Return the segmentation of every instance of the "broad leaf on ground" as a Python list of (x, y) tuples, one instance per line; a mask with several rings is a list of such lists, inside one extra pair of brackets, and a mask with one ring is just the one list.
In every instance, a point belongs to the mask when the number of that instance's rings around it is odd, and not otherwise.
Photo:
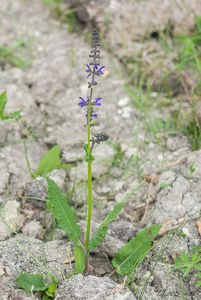
[(16, 282), (19, 287), (25, 290), (30, 292), (37, 291), (45, 291), (48, 287), (44, 282), (43, 276), (40, 274), (36, 274), (22, 273), (17, 277)]
[(80, 238), (81, 232), (80, 227), (77, 223), (76, 220), (75, 211), (69, 205), (67, 199), (65, 195), (60, 189), (56, 183), (51, 179), (47, 177), (48, 189), (48, 206), (56, 220), (60, 228), (64, 230), (67, 234), (70, 240), (74, 241), (78, 241)]
[(159, 233), (161, 226), (157, 224), (155, 224), (139, 232), (135, 237), (135, 238), (130, 241), (122, 247), (120, 249), (117, 253), (112, 261), (112, 263), (118, 273), (122, 275), (127, 275), (131, 274), (138, 265), (140, 263), (141, 263), (152, 248), (152, 245), (155, 238), (158, 233)]

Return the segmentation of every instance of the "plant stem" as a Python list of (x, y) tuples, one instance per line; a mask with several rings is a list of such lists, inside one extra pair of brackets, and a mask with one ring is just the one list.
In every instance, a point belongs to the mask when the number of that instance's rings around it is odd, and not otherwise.
[(33, 175), (29, 159), (28, 155), (28, 151), (25, 137), (23, 140), (24, 151), (25, 157), (25, 158), (28, 170), (32, 178), (33, 178)]
[(85, 258), (85, 271), (87, 271), (88, 265), (88, 248), (90, 236), (91, 225), (92, 211), (93, 207), (92, 188), (92, 161), (90, 156), (91, 154), (91, 128), (90, 124), (91, 122), (91, 107), (93, 91), (93, 88), (91, 88), (90, 95), (90, 99), (88, 109), (87, 129), (88, 151), (88, 162), (87, 160), (88, 168), (88, 203), (87, 222), (87, 229), (86, 234), (85, 249), (86, 253)]

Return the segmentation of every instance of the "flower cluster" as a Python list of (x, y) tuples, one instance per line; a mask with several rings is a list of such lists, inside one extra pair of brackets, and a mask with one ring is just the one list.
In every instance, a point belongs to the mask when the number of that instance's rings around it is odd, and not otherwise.
[[(98, 97), (94, 99), (92, 98), (93, 88), (97, 84), (96, 77), (100, 76), (104, 74), (103, 69), (104, 71), (105, 66), (100, 66), (100, 51), (99, 46), (100, 48), (99, 37), (97, 31), (94, 29), (92, 33), (92, 45), (89, 56), (90, 60), (89, 64), (86, 64), (87, 69), (86, 67), (87, 78), (90, 78), (90, 81), (88, 83), (88, 87), (90, 90), (90, 96), (87, 96), (86, 101), (83, 97), (79, 97), (80, 100), (79, 105), (82, 109), (83, 107), (87, 109), (86, 117), (87, 119), (87, 124), (90, 119), (90, 126), (94, 126), (91, 124), (92, 120), (97, 118), (98, 114), (94, 111), (94, 107), (101, 106), (102, 106), (101, 102), (102, 98)], [(89, 114), (90, 114), (90, 118), (89, 118)]]
[(103, 132), (95, 134), (95, 136), (90, 140), (92, 144), (91, 145), (91, 152), (95, 144), (101, 144), (99, 143), (104, 142), (108, 140), (109, 138), (109, 136)]

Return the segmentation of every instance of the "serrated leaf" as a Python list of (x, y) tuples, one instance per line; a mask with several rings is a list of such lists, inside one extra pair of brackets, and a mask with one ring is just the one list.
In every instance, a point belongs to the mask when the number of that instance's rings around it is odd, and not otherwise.
[(34, 274), (24, 273), (22, 274), (21, 274), (17, 277), (16, 282), (19, 287), (25, 290), (30, 292), (37, 291), (44, 291), (47, 289), (47, 285), (44, 283), (43, 276), (40, 274)]
[(94, 249), (101, 244), (104, 239), (106, 234), (107, 234), (108, 228), (108, 227), (112, 222), (119, 214), (121, 210), (125, 205), (128, 202), (123, 201), (115, 205), (114, 209), (108, 214), (98, 228), (92, 239), (90, 240), (88, 250), (90, 251)]
[(186, 252), (182, 252), (179, 257), (176, 258), (175, 262), (173, 267), (177, 269), (178, 269), (183, 272), (184, 276), (190, 275), (189, 274), (190, 272), (194, 270), (199, 269), (199, 267), (201, 260), (201, 256), (200, 254), (196, 252), (197, 253), (192, 254), (192, 256), (188, 255)]
[(75, 263), (75, 270), (77, 274), (83, 274), (85, 267), (85, 255), (83, 247), (81, 245), (77, 244), (74, 249)]
[(117, 253), (112, 261), (112, 263), (118, 273), (122, 275), (127, 275), (131, 274), (140, 262), (142, 262), (148, 253), (152, 248), (152, 244), (154, 240), (154, 239), (159, 232), (161, 227), (159, 224), (156, 224), (144, 229), (138, 233), (137, 234), (135, 238), (122, 247), (120, 249)]
[(90, 239), (88, 250), (91, 251), (100, 245), (104, 239), (106, 234), (107, 234), (108, 228), (109, 225), (114, 221), (121, 211), (122, 209), (127, 203), (131, 195), (141, 186), (144, 181), (137, 185), (139, 186), (133, 188), (124, 198), (124, 200), (116, 204), (111, 212), (107, 215), (98, 228), (95, 233), (91, 240)]
[(56, 183), (51, 179), (47, 177), (48, 189), (48, 205), (60, 228), (64, 230), (72, 241), (78, 241), (80, 238), (81, 232), (80, 227), (76, 222), (76, 218), (74, 210), (68, 204), (66, 196), (62, 192)]
[(4, 112), (7, 101), (7, 94), (8, 93), (4, 92), (0, 94), (0, 120), (3, 120), (16, 119), (20, 117), (20, 111), (12, 112), (8, 114), (7, 114)]
[(38, 176), (43, 176), (55, 169), (57, 169), (61, 168), (62, 165), (60, 157), (61, 153), (61, 148), (57, 145), (53, 147), (41, 158), (41, 159), (37, 170), (33, 173), (33, 177), (35, 178)]

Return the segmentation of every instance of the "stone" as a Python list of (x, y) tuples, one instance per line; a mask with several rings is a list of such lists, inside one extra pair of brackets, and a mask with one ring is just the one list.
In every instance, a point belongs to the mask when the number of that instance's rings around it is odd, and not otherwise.
[(23, 234), (24, 234), (31, 237), (36, 238), (43, 239), (45, 232), (45, 231), (41, 225), (40, 222), (32, 220), (32, 221), (29, 222), (24, 225), (22, 229)]
[(3, 240), (9, 237), (10, 236), (22, 227), (24, 222), (24, 217), (20, 212), (20, 204), (18, 201), (14, 200), (12, 201), (10, 201), (6, 202), (6, 203), (2, 209), (0, 219), (0, 240)]
[[(6, 189), (9, 179), (9, 171), (7, 167), (6, 158), (6, 154), (1, 151), (0, 156), (0, 168), (2, 173), (0, 183), (0, 195), (4, 194), (3, 193)], [(0, 203), (4, 202), (3, 197), (0, 198)]]
[(169, 138), (168, 136), (167, 143), (167, 149), (171, 151), (176, 151), (177, 149), (184, 148), (188, 148), (189, 146), (189, 144), (187, 138), (184, 136), (180, 136), (180, 137), (178, 136), (174, 137), (170, 136)]
[[(89, 17), (89, 19), (95, 19), (100, 29), (105, 36), (108, 47), (119, 56), (131, 57), (135, 50), (132, 50), (143, 47), (138, 45), (140, 40), (147, 36), (154, 38), (154, 34), (159, 37), (161, 32), (170, 31), (174, 35), (182, 35), (190, 33), (195, 24), (195, 19), (194, 17), (197, 11), (201, 11), (201, 3), (195, 0), (183, 0), (182, 4), (173, 0), (166, 0), (161, 2), (160, 0), (154, 0), (150, 2), (145, 0), (139, 1), (128, 0), (125, 5), (124, 0), (108, 0), (100, 2), (92, 1), (82, 1), (82, 8)], [(74, 1), (74, 5), (78, 4), (80, 0)], [(136, 46), (132, 45), (136, 42)]]
[(59, 286), (56, 295), (56, 300), (73, 300), (71, 299), (77, 300), (81, 299), (83, 300), (87, 300), (91, 299), (96, 300), (136, 300), (135, 296), (132, 294), (130, 290), (116, 283), (108, 277), (102, 277), (90, 276), (77, 275), (67, 280), (62, 282)]
[[(20, 295), (20, 291), (16, 289), (16, 285), (15, 281), (17, 276), (23, 272), (34, 273), (47, 273), (56, 276), (60, 281), (67, 273), (72, 271), (70, 263), (65, 263), (68, 258), (72, 258), (73, 253), (72, 250), (72, 244), (65, 241), (60, 241), (56, 240), (49, 242), (44, 243), (40, 240), (22, 235), (15, 236), (17, 237), (7, 239), (6, 241), (0, 241), (0, 274), (2, 274), (0, 282), (0, 291), (1, 299), (11, 299), (7, 296), (13, 293), (13, 295)], [(21, 291), (24, 297), (32, 296)], [(33, 299), (37, 299), (37, 297)]]
[(48, 176), (58, 184), (56, 185), (58, 185), (62, 188), (64, 187), (65, 183), (66, 174), (65, 170), (61, 169), (59, 170), (54, 170), (49, 173)]
[(46, 180), (42, 177), (38, 178), (35, 178), (37, 179), (25, 183), (24, 188), (24, 192), (25, 200), (30, 202), (36, 207), (44, 207), (45, 201), (47, 198), (47, 184)]
[(118, 105), (119, 107), (123, 107), (129, 104), (130, 99), (128, 98), (130, 97), (124, 96), (126, 97), (122, 98), (118, 101)]
[(108, 233), (115, 238), (120, 240), (124, 242), (128, 242), (130, 240), (134, 238), (134, 236), (138, 230), (138, 228), (136, 229), (133, 225), (133, 224), (127, 221), (123, 220), (120, 219), (120, 220), (114, 222), (110, 224), (109, 231)]
[[(149, 221), (163, 224), (168, 220), (176, 224), (180, 219), (184, 218), (189, 219), (198, 218), (200, 214), (201, 206), (201, 194), (199, 170), (199, 163), (195, 161), (200, 160), (199, 152), (196, 154), (197, 160), (195, 160), (195, 155), (194, 153), (187, 159), (187, 163), (188, 164), (184, 163), (180, 166), (176, 167), (175, 171), (166, 171), (162, 173), (157, 184), (156, 188), (158, 192), (156, 196), (156, 201), (155, 203), (149, 212), (148, 217)], [(197, 168), (191, 175), (192, 179), (190, 180), (188, 179), (189, 175), (189, 164), (195, 163)]]

